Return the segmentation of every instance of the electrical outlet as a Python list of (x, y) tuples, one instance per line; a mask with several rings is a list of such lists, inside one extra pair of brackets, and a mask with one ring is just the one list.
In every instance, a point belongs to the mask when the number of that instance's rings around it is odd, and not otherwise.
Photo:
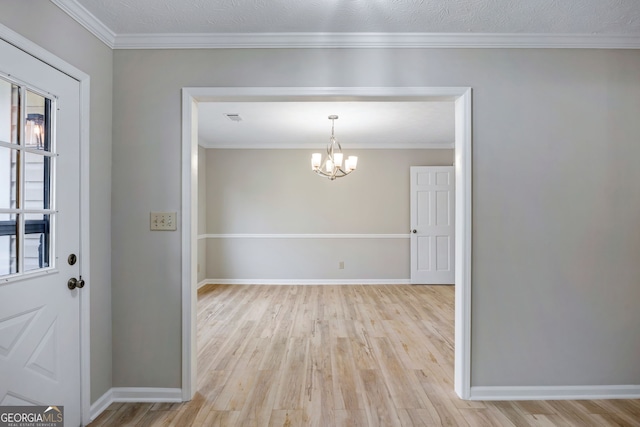
[(345, 268), (344, 263), (344, 261), (340, 261), (339, 264), (338, 269), (342, 269), (341, 270)]
[(175, 231), (177, 228), (176, 220), (177, 212), (150, 212), (150, 229), (153, 231)]

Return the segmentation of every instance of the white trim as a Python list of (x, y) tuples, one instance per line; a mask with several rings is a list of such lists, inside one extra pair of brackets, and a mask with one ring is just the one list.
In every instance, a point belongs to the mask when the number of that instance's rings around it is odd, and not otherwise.
[(179, 388), (173, 388), (129, 387), (122, 387), (118, 388), (114, 387), (112, 390), (113, 402), (182, 402), (182, 390)]
[(226, 233), (224, 234), (206, 234), (198, 235), (197, 240), (209, 239), (409, 239), (411, 234), (326, 234), (264, 234), (236, 233)]
[[(220, 142), (222, 143), (209, 143), (201, 140), (199, 145), (206, 149), (294, 149), (298, 150), (302, 149), (317, 150), (317, 145), (306, 145), (299, 143), (288, 143), (284, 142), (264, 143), (248, 142), (239, 144)], [(385, 150), (390, 149), (408, 149), (406, 150), (418, 149), (422, 150), (429, 149), (454, 149), (454, 143), (430, 143), (427, 145), (418, 143), (402, 142), (397, 142), (391, 140), (373, 145), (369, 143), (355, 143), (349, 142), (349, 149), (376, 150), (381, 149)]]
[(471, 89), (467, 87), (247, 87), (197, 88), (184, 87), (182, 91), (182, 220), (182, 308), (183, 354), (182, 374), (183, 399), (188, 400), (195, 392), (195, 370), (196, 339), (195, 306), (197, 280), (194, 274), (197, 268), (195, 256), (191, 259), (197, 239), (197, 193), (193, 193), (197, 186), (197, 140), (197, 101), (263, 101), (324, 100), (331, 99), (335, 101), (359, 99), (366, 100), (405, 100), (438, 99), (455, 101), (456, 128), (455, 145), (456, 171), (456, 252), (455, 375), (455, 391), (462, 399), (468, 399), (470, 394), (471, 272), (471, 196), (472, 188), (471, 163)]
[(85, 79), (89, 79), (88, 75), (79, 69), (63, 60), (26, 38), (0, 23), (0, 38), (26, 52), (49, 65), (77, 80), (82, 83)]
[(81, 230), (80, 241), (80, 273), (87, 284), (83, 289), (80, 302), (81, 308), (81, 373), (82, 417), (84, 422), (90, 416), (91, 390), (90, 344), (91, 336), (90, 328), (91, 310), (91, 292), (92, 286), (90, 269), (91, 251), (90, 225), (91, 211), (90, 207), (91, 193), (90, 184), (91, 180), (90, 143), (90, 78), (87, 74), (85, 79), (80, 80), (80, 226)]
[(640, 385), (609, 385), (607, 386), (502, 386), (478, 387), (471, 387), (471, 400), (581, 400), (616, 399), (640, 399)]
[[(121, 387), (119, 388), (111, 388), (106, 392), (91, 405), (90, 412), (90, 422), (92, 422), (114, 402), (170, 402), (174, 403), (178, 402), (182, 402), (182, 390), (178, 388), (143, 388)], [(89, 422), (85, 422), (82, 424), (89, 424)]]
[(231, 285), (407, 285), (411, 284), (410, 279), (206, 279), (198, 284), (198, 288), (208, 284)]
[(280, 101), (324, 101), (328, 99), (335, 102), (350, 101), (355, 97), (363, 101), (418, 101), (425, 99), (432, 101), (454, 101), (464, 94), (470, 88), (464, 87), (417, 87), (413, 86), (397, 87), (366, 87), (361, 87), (184, 87), (183, 91), (190, 95), (192, 99), (198, 102), (228, 102), (235, 101), (239, 102)]
[[(640, 37), (633, 35), (567, 34), (474, 33), (321, 33), (299, 32), (297, 33), (191, 33), (119, 34), (115, 36), (114, 49), (150, 49), (251, 48), (388, 48), (394, 49), (405, 48), (567, 48), (640, 49)], [(91, 31), (84, 21), (80, 23)], [(63, 0), (53, 0), (57, 3)]]
[(78, 81), (80, 86), (79, 122), (80, 126), (80, 238), (79, 266), (80, 271), (88, 285), (80, 293), (80, 337), (81, 417), (83, 423), (88, 424), (90, 420), (91, 405), (90, 396), (90, 378), (91, 374), (90, 361), (90, 295), (91, 289), (90, 258), (90, 190), (89, 185), (82, 185), (83, 182), (89, 183), (90, 179), (90, 79), (89, 75), (5, 26), (0, 23), (0, 38), (24, 51), (54, 68)]
[(83, 6), (75, 0), (51, 0), (52, 2), (66, 13), (72, 18), (105, 44), (113, 50), (116, 39), (116, 34), (112, 31), (101, 21), (97, 18)]
[(10, 283), (18, 282), (24, 280), (28, 280), (43, 276), (51, 275), (60, 273), (58, 269), (54, 267), (50, 267), (48, 268), (44, 268), (29, 272), (13, 274), (4, 276), (0, 279), (0, 286)]
[(211, 283), (215, 283), (217, 282), (213, 282), (207, 279), (205, 279), (197, 283), (197, 289), (199, 289), (204, 286)]
[(116, 34), (76, 0), (50, 0), (81, 25), (112, 49), (145, 49), (246, 48), (438, 48), (559, 48), (640, 49), (640, 37), (636, 35), (576, 34), (504, 33), (391, 33), (369, 32), (335, 33), (301, 32), (279, 33), (151, 33)]
[(456, 392), (461, 399), (469, 399), (471, 382), (471, 292), (472, 288), (471, 279), (472, 260), (471, 256), (472, 238), (472, 92), (469, 87), (455, 102), (455, 206), (455, 281), (456, 285), (455, 292), (455, 359), (454, 384)]
[(182, 94), (182, 192), (181, 263), (182, 303), (182, 399), (187, 402), (196, 394), (197, 380), (196, 322), (196, 310), (197, 294), (195, 285), (197, 281), (197, 209), (191, 208), (197, 205), (198, 191), (198, 104), (188, 91), (183, 89)]
[(110, 389), (106, 392), (91, 405), (90, 412), (90, 421), (92, 422), (113, 403), (113, 389)]

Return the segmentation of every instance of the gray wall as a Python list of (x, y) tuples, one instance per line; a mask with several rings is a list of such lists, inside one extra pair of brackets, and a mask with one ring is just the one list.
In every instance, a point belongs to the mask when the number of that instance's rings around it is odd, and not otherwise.
[(112, 387), (111, 275), (111, 210), (112, 86), (113, 54), (111, 50), (49, 1), (43, 0), (18, 1), (12, 0), (0, 0), (0, 23), (24, 36), (87, 74), (91, 76), (90, 149), (90, 173), (89, 182), (91, 193), (90, 207), (91, 211), (91, 276), (88, 284), (91, 288), (91, 396), (92, 403)]
[[(635, 165), (640, 153), (637, 137), (640, 132), (640, 51), (571, 50), (261, 50), (111, 51), (49, 2), (0, 0), (0, 21), (91, 75), (92, 317), (92, 401), (111, 387), (111, 331), (110, 258), (113, 262), (113, 386), (180, 387), (180, 233), (149, 233), (147, 216), (150, 210), (180, 210), (180, 88), (184, 86), (470, 86), (474, 88), (473, 219), (472, 384), (477, 386), (639, 384), (640, 312), (634, 308), (640, 297), (639, 233), (637, 223), (640, 213), (640, 169)], [(113, 96), (113, 164), (111, 168), (112, 92)], [(109, 196), (113, 170), (113, 207)], [(114, 221), (111, 235), (110, 211)]]
[[(332, 181), (319, 177), (311, 171), (310, 160), (313, 150), (252, 150), (206, 149), (206, 234), (369, 234), (368, 238), (329, 239), (305, 238), (211, 238), (206, 241), (206, 270), (208, 279), (331, 280), (408, 280), (410, 276), (409, 239), (370, 238), (372, 234), (408, 234), (410, 226), (409, 209), (409, 166), (440, 166), (453, 164), (453, 150), (349, 150), (348, 141), (343, 141), (345, 153), (359, 156), (359, 168), (348, 177)], [(344, 269), (337, 269), (340, 261), (344, 262)]]
[(473, 88), (473, 215), (472, 386), (513, 385), (579, 385), (640, 384), (640, 334), (640, 312), (635, 306), (640, 299), (640, 228), (640, 168), (636, 167), (640, 152), (640, 51), (476, 49), (328, 50), (126, 50), (114, 52), (113, 248), (114, 386), (180, 387), (180, 233), (149, 233), (149, 210), (180, 210), (181, 86), (469, 86)]
[[(473, 221), (472, 382), (474, 386), (640, 384), (640, 335), (640, 313), (635, 306), (640, 299), (640, 263), (636, 262), (640, 247), (640, 197), (637, 136), (640, 132), (640, 51), (479, 49), (389, 50), (184, 50), (117, 51), (112, 52), (47, 0), (0, 0), (0, 22), (91, 75), (91, 300), (92, 401), (111, 388), (111, 302), (113, 306), (113, 386), (180, 387), (180, 233), (149, 233), (149, 210), (180, 210), (180, 87), (187, 86), (467, 86), (474, 88), (473, 125)], [(113, 168), (112, 161), (112, 93), (113, 97)], [(110, 295), (111, 275), (115, 285)]]

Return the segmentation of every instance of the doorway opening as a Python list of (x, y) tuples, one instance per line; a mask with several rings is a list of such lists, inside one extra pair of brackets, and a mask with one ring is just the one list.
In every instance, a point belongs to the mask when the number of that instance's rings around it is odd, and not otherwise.
[(203, 102), (272, 102), (297, 101), (302, 102), (347, 101), (452, 101), (455, 106), (455, 142), (454, 146), (456, 201), (455, 228), (456, 241), (455, 268), (455, 362), (454, 377), (455, 391), (461, 399), (468, 399), (470, 392), (470, 346), (471, 248), (471, 88), (394, 87), (380, 88), (318, 88), (310, 87), (280, 88), (183, 88), (182, 97), (182, 219), (182, 342), (183, 346), (182, 385), (183, 400), (189, 400), (196, 393), (196, 353), (197, 245), (197, 198), (198, 162), (198, 103)]

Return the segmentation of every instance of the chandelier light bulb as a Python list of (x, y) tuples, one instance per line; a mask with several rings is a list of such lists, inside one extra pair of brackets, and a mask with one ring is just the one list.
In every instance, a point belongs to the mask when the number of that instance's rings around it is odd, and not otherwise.
[(357, 165), (357, 156), (349, 156), (345, 161), (345, 170), (346, 172), (350, 172), (356, 169)]
[(331, 173), (332, 172), (334, 168), (334, 164), (332, 160), (331, 159), (327, 159), (326, 164), (325, 163), (326, 168), (325, 168), (327, 173)]
[(339, 168), (342, 167), (343, 155), (342, 153), (335, 153), (334, 156), (333, 161), (335, 165)]
[(350, 164), (350, 168), (353, 170), (356, 170), (357, 166), (358, 158), (357, 156), (350, 156), (349, 155), (348, 160)]
[(320, 153), (313, 153), (312, 156), (312, 168), (315, 172), (316, 171), (320, 168), (322, 161), (322, 154)]

